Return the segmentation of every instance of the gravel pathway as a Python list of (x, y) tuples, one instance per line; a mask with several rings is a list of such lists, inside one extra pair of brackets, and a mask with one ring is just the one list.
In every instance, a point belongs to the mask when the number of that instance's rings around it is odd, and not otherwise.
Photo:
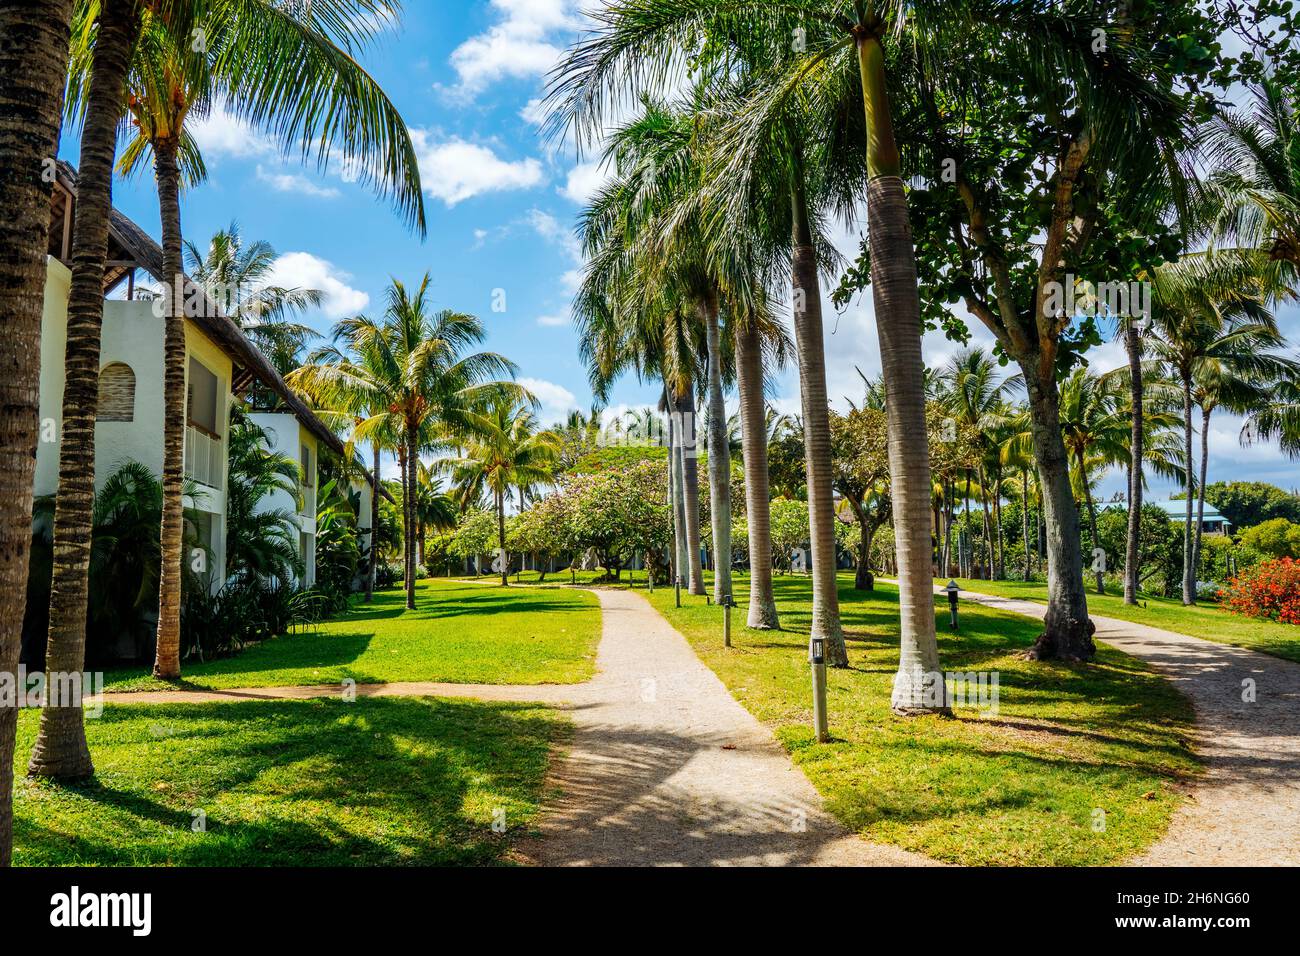
[[(1191, 801), (1178, 810), (1164, 839), (1131, 863), (1156, 866), (1300, 865), (1300, 665), (1264, 654), (1143, 625), (1094, 615), (1097, 639), (1153, 665), (1193, 702), (1197, 720), (1195, 750), (1206, 761), (1206, 772), (1193, 788)], [(1041, 619), (1046, 605), (964, 591), (961, 598)], [(1255, 701), (1242, 700), (1252, 685)]]

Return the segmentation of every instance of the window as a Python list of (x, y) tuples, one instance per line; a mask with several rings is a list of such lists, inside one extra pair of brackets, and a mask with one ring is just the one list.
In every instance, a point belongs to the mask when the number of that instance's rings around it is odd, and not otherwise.
[(220, 437), (217, 429), (218, 423), (218, 379), (216, 375), (195, 359), (191, 357), (189, 367), (188, 398), (188, 424), (195, 425), (213, 437)]
[(101, 370), (98, 386), (97, 422), (132, 422), (134, 415), (135, 375), (130, 366), (121, 362), (114, 362), (107, 365)]
[(311, 448), (307, 445), (303, 443), (300, 447), (300, 461), (303, 478), (303, 485), (306, 487), (314, 487), (315, 472), (312, 463)]

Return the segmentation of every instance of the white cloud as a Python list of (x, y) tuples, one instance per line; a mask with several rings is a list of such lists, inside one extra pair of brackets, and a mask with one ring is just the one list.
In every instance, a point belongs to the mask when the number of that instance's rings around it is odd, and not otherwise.
[(554, 314), (539, 315), (536, 321), (538, 326), (545, 327), (560, 327), (567, 326), (570, 322), (570, 318), (566, 315)]
[(524, 218), (526, 223), (537, 232), (539, 236), (561, 249), (565, 255), (575, 262), (581, 262), (581, 246), (575, 233), (561, 224), (553, 215), (534, 207), (527, 212)]
[(579, 409), (576, 397), (572, 392), (560, 385), (541, 379), (526, 377), (520, 377), (518, 383), (533, 393), (541, 404), (540, 418), (544, 424), (550, 424), (561, 420), (570, 412)]
[(575, 0), (492, 0), (492, 6), (500, 18), (486, 32), (470, 37), (452, 52), (450, 62), (458, 77), (458, 84), (448, 92), (457, 99), (470, 99), (494, 83), (504, 79), (525, 79), (544, 76), (559, 60), (568, 35), (584, 27)]
[(222, 102), (215, 102), (206, 116), (190, 118), (185, 127), (197, 143), (206, 160), (226, 156), (238, 158), (251, 158), (271, 155), (278, 151), (272, 139), (229, 111)]
[(317, 289), (323, 293), (322, 311), (329, 319), (340, 319), (363, 311), (369, 303), (368, 294), (347, 284), (351, 275), (335, 267), (332, 263), (306, 252), (289, 252), (278, 257), (268, 277), (268, 284), (291, 288)]
[(540, 162), (532, 157), (512, 162), (501, 159), (490, 148), (454, 137), (436, 143), (430, 131), (413, 128), (410, 132), (416, 150), (421, 178), (425, 191), (450, 207), (481, 193), (531, 188), (543, 182), (544, 176)]
[(580, 163), (568, 172), (565, 185), (556, 191), (578, 205), (586, 205), (610, 179), (610, 171), (605, 163), (598, 161)]
[(267, 183), (274, 189), (281, 192), (288, 192), (321, 198), (334, 198), (340, 195), (340, 191), (332, 187), (322, 186), (297, 173), (268, 171), (259, 163), (256, 168), (256, 176), (258, 180)]

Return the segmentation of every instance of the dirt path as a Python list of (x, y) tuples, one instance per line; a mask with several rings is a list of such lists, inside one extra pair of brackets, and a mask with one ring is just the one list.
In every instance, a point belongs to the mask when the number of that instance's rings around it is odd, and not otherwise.
[[(1197, 720), (1197, 752), (1205, 759), (1207, 772), (1194, 788), (1192, 800), (1177, 812), (1166, 837), (1131, 863), (1149, 865), (1300, 865), (1300, 665), (1261, 653), (1112, 618), (1093, 616), (1097, 639), (1153, 665), (1193, 701)], [(1047, 607), (1036, 603), (963, 591), (961, 598), (1041, 619)], [(1242, 700), (1248, 682), (1253, 682), (1255, 701)]]
[[(563, 685), (484, 685), (423, 682), (355, 685), (356, 696), (436, 696), (551, 703), (567, 711), (576, 728), (568, 753), (553, 767), (538, 837), (526, 841), (518, 852), (523, 859), (545, 865), (925, 865), (934, 861), (891, 847), (869, 843), (846, 831), (824, 809), (818, 793), (765, 726), (739, 704), (678, 633), (639, 594), (596, 589), (603, 616), (597, 675), (588, 683)], [(103, 694), (104, 702), (116, 704), (196, 703), (338, 697), (344, 689), (331, 685)]]

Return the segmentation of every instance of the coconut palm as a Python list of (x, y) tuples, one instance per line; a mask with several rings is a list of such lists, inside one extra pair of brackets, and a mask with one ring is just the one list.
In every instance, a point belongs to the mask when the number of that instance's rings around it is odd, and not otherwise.
[(461, 455), (450, 463), (454, 482), (460, 487), (463, 500), (478, 500), (484, 489), (491, 494), (497, 519), (499, 569), (502, 586), (508, 586), (509, 565), (506, 556), (505, 502), (512, 488), (522, 493), (530, 487), (550, 481), (554, 477), (559, 445), (558, 437), (552, 432), (538, 429), (537, 419), (527, 404), (503, 395), (495, 395), (482, 407), (471, 409), (469, 413), (471, 437)]
[[(220, 309), (237, 323), (282, 376), (301, 365), (301, 353), (318, 334), (310, 327), (293, 319), (323, 302), (321, 290), (271, 285), (269, 278), (277, 257), (275, 249), (266, 241), (245, 242), (237, 223), (231, 222), (230, 227), (214, 232), (205, 251), (185, 240), (185, 255), (190, 275)], [(283, 400), (271, 390), (258, 390), (255, 385), (250, 403), (254, 408), (275, 410)]]
[(177, 35), (177, 23), (163, 12), (145, 8), (128, 84), (130, 113), (137, 132), (119, 162), (125, 172), (141, 169), (151, 155), (160, 201), (165, 288), (163, 480), (166, 498), (161, 534), (163, 561), (160, 589), (156, 676), (170, 679), (179, 676), (180, 493), (183, 465), (185, 387), (184, 288), (179, 192), (182, 182), (199, 182), (205, 173), (202, 161), (185, 121), (222, 100), (238, 115), (275, 136), (286, 149), (298, 148), (324, 162), (335, 149), (360, 178), (392, 193), (403, 216), (423, 229), (423, 207), (415, 152), (405, 125), (381, 89), (350, 55), (365, 46), (394, 15), (391, 5), (367, 0), (327, 0), (309, 5), (283, 5), (264, 0), (214, 0), (196, 33)]
[[(118, 127), (125, 110), (125, 82), (139, 23), (137, 0), (106, 0), (101, 4), (78, 5), (71, 48), (67, 104), (68, 115), (81, 118), (81, 140), (72, 241), (58, 481), (53, 532), (55, 541), (46, 653), (47, 669), (63, 673), (79, 673), (84, 665), (94, 489), (95, 433), (109, 212), (113, 203), (111, 187)], [(40, 730), (29, 764), (29, 775), (68, 779), (88, 778), (93, 772), (80, 706), (54, 700), (42, 709)]]
[(1300, 268), (1300, 133), (1296, 132), (1300, 106), (1295, 89), (1286, 89), (1275, 77), (1265, 75), (1253, 87), (1254, 104), (1249, 113), (1225, 110), (1215, 119), (1206, 154), (1214, 156), (1217, 168), (1203, 189), (1211, 215), (1211, 228), (1245, 246), (1264, 250), (1273, 263), (1285, 263), (1292, 278)]
[[(1155, 310), (1154, 321), (1158, 334), (1148, 340), (1152, 359), (1146, 364), (1154, 370), (1167, 371), (1181, 386), (1183, 403), (1186, 510), (1184, 536), (1183, 604), (1195, 604), (1196, 552), (1198, 537), (1192, 522), (1198, 487), (1193, 448), (1193, 407), (1198, 401), (1198, 389), (1204, 385), (1209, 410), (1202, 413), (1207, 424), (1210, 412), (1223, 398), (1222, 391), (1284, 374), (1285, 362), (1269, 352), (1284, 343), (1271, 312), (1261, 303), (1261, 296), (1251, 297), (1249, 289), (1225, 299), (1217, 285), (1206, 283), (1201, 275), (1190, 276), (1175, 264), (1163, 268), (1162, 306)], [(1209, 436), (1203, 433), (1201, 475), (1205, 473)]]
[(441, 480), (433, 466), (426, 464), (417, 458), (415, 490), (413, 509), (416, 521), (417, 558), (420, 565), (424, 565), (426, 532), (430, 529), (443, 530), (454, 528), (462, 509), (453, 496), (444, 491)]
[(345, 319), (336, 326), (335, 337), (346, 343), (346, 349), (328, 348), (319, 356), (323, 361), (303, 366), (288, 377), (289, 384), (309, 396), (315, 404), (356, 418), (350, 441), (396, 445), (402, 470), (406, 607), (415, 608), (416, 519), (412, 513), (417, 462), (422, 451), (451, 446), (473, 432), (481, 422), (474, 409), (496, 395), (528, 398), (518, 385), (493, 376), (513, 376), (516, 366), (496, 352), (470, 351), (487, 335), (483, 323), (474, 316), (449, 310), (430, 312), (428, 301), (430, 277), (427, 272), (413, 291), (394, 279), (386, 292), (385, 320), (381, 323), (364, 316)]

